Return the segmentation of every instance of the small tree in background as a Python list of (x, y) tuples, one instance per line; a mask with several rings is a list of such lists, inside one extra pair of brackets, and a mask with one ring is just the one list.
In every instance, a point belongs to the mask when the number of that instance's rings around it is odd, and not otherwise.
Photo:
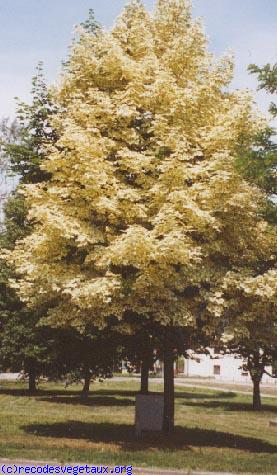
[(118, 364), (120, 355), (117, 349), (118, 345), (118, 341), (110, 330), (100, 331), (96, 328), (87, 328), (84, 334), (80, 334), (76, 329), (70, 328), (56, 328), (55, 332), (58, 351), (58, 360), (57, 369), (58, 377), (66, 381), (66, 387), (74, 383), (83, 383), (83, 388), (81, 393), (82, 397), (88, 398), (91, 384), (97, 379), (101, 380), (112, 377), (113, 367)]
[[(235, 278), (232, 273), (223, 286), (221, 294), (225, 307), (222, 313), (223, 320), (229, 324), (232, 336), (228, 344), (224, 346), (226, 351), (235, 353), (245, 359), (245, 368), (250, 374), (253, 384), (253, 409), (261, 410), (260, 383), (265, 373), (272, 377), (276, 377), (275, 373), (268, 373), (267, 366), (274, 367), (277, 356), (276, 281), (276, 235), (277, 213), (276, 199), (277, 193), (277, 154), (276, 133), (273, 128), (267, 127), (263, 132), (257, 135), (252, 148), (240, 147), (237, 165), (239, 170), (248, 181), (258, 186), (267, 195), (267, 201), (260, 211), (271, 227), (272, 253), (269, 260), (255, 262), (253, 266), (241, 269)], [(255, 65), (248, 66), (250, 73), (258, 75), (259, 89), (264, 89), (273, 95), (277, 90), (277, 65), (272, 66), (268, 64), (261, 68)], [(276, 105), (272, 103), (270, 109), (274, 118), (277, 112)]]
[(150, 317), (142, 319), (140, 315), (139, 316), (131, 312), (125, 315), (124, 324), (118, 326), (118, 330), (121, 334), (122, 357), (126, 362), (126, 367), (129, 372), (140, 370), (141, 376), (141, 385), (140, 392), (143, 394), (148, 394), (149, 390), (149, 372), (153, 367), (156, 360), (161, 356), (157, 353), (157, 349), (160, 345), (161, 329), (157, 322), (153, 321)]
[[(267, 367), (275, 365), (277, 354), (277, 273), (276, 269), (266, 270), (257, 274), (256, 270), (244, 269), (239, 274), (231, 273), (227, 274), (221, 286), (216, 293), (216, 304), (218, 316), (224, 323), (224, 337), (225, 343), (223, 347), (227, 353), (231, 352), (245, 359), (244, 369), (248, 370), (253, 383), (253, 409), (261, 410), (260, 383), (265, 373), (272, 377), (277, 377), (274, 371), (269, 372)], [(213, 314), (215, 310), (214, 305), (215, 298), (212, 297), (208, 309)]]
[[(252, 148), (239, 147), (237, 164), (239, 170), (247, 180), (261, 188), (267, 195), (268, 199), (263, 211), (263, 215), (271, 224), (276, 226), (277, 222), (277, 208), (276, 204), (277, 190), (277, 152), (276, 133), (275, 129), (268, 126), (265, 130), (257, 135)], [(261, 68), (252, 64), (248, 69), (251, 74), (257, 74), (259, 83), (258, 89), (263, 89), (272, 95), (277, 92), (277, 63), (271, 67), (269, 63)], [(277, 108), (276, 103), (272, 102), (269, 110), (273, 117), (277, 117)]]

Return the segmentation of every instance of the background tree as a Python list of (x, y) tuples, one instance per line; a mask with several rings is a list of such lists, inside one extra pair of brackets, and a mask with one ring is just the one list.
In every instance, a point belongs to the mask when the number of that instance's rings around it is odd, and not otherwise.
[(148, 394), (149, 390), (149, 371), (153, 368), (155, 361), (159, 358), (160, 354), (157, 350), (160, 345), (160, 336), (161, 330), (159, 324), (151, 319), (151, 317), (143, 319), (138, 315), (131, 312), (125, 315), (124, 324), (119, 326), (118, 330), (121, 334), (122, 359), (125, 360), (127, 369), (130, 373), (134, 371), (141, 373), (141, 388), (140, 390), (142, 394)]
[[(237, 276), (239, 285), (235, 286), (232, 282), (232, 290), (227, 299), (232, 307), (232, 312), (226, 303), (227, 322), (237, 325), (233, 335), (225, 349), (241, 356), (246, 361), (245, 365), (251, 376), (253, 383), (253, 408), (257, 410), (261, 409), (260, 384), (262, 377), (267, 371), (266, 366), (273, 366), (277, 355), (276, 324), (276, 280), (274, 283), (276, 260), (277, 242), (276, 238), (277, 210), (276, 200), (277, 192), (277, 154), (276, 133), (273, 128), (267, 127), (263, 132), (257, 135), (252, 147), (240, 147), (237, 165), (239, 170), (248, 181), (258, 186), (267, 195), (267, 201), (260, 211), (269, 223), (272, 229), (272, 255), (270, 260), (256, 262), (252, 269), (247, 268), (241, 271), (241, 276)], [(268, 64), (262, 68), (253, 65), (249, 65), (249, 71), (253, 74), (258, 74), (259, 89), (264, 89), (273, 95), (277, 90), (277, 65), (272, 66)], [(270, 109), (271, 114), (276, 117), (276, 105), (272, 103)], [(226, 295), (226, 288), (222, 295)]]
[[(277, 90), (277, 62), (272, 67), (268, 62), (264, 67), (259, 67), (254, 64), (249, 65), (248, 69), (251, 74), (257, 74), (259, 83), (259, 89), (263, 89), (271, 94), (276, 94)], [(277, 117), (277, 105), (273, 102), (272, 102), (269, 110), (273, 117)]]
[[(264, 217), (272, 224), (276, 226), (277, 222), (277, 208), (276, 204), (277, 196), (277, 152), (276, 133), (275, 129), (271, 127), (267, 127), (263, 132), (259, 133), (256, 138), (252, 148), (239, 146), (238, 160), (237, 164), (239, 170), (247, 180), (256, 185), (266, 193), (268, 198), (263, 213)], [(251, 74), (257, 74), (259, 83), (258, 89), (263, 89), (273, 95), (277, 93), (277, 63), (271, 67), (269, 63), (261, 68), (252, 64), (248, 69)], [(273, 117), (277, 117), (277, 111), (276, 104), (272, 102), (269, 110)]]
[(19, 128), (18, 123), (15, 119), (11, 122), (8, 118), (3, 118), (0, 122), (0, 233), (3, 225), (3, 208), (6, 201), (7, 197), (11, 191), (15, 188), (16, 184), (16, 179), (12, 174), (10, 170), (10, 166), (9, 159), (5, 151), (5, 145), (17, 141), (19, 137)]
[(19, 243), (6, 259), (16, 267), (18, 279), (15, 283), (22, 299), (31, 307), (49, 309), (44, 322), (55, 325), (85, 328), (87, 324), (103, 328), (111, 317), (123, 321), (131, 311), (143, 320), (148, 317), (164, 327), (165, 399), (164, 430), (169, 433), (173, 428), (174, 402), (173, 370), (174, 356), (174, 333), (176, 328), (196, 325), (209, 301), (210, 294), (229, 272), (267, 258), (271, 251), (267, 242), (266, 224), (258, 213), (263, 200), (258, 190), (241, 178), (234, 168), (238, 141), (251, 146), (255, 135), (264, 129), (265, 123), (252, 111), (252, 100), (246, 91), (225, 92), (232, 78), (233, 63), (229, 57), (216, 61), (206, 49), (206, 39), (200, 24), (192, 19), (190, 6), (183, 0), (158, 0), (154, 15), (149, 15), (139, 1), (132, 1), (125, 9), (111, 32), (102, 32), (93, 36), (84, 32), (72, 50), (62, 83), (56, 90), (55, 99), (63, 112), (53, 117), (53, 126), (58, 132), (59, 138), (42, 167), (51, 177), (49, 181), (24, 188), (34, 226), (32, 233)]
[(85, 21), (80, 23), (81, 28), (88, 34), (94, 36), (99, 33), (101, 32), (101, 26), (97, 20), (95, 18), (94, 10), (89, 8), (88, 17)]
[[(216, 303), (218, 315), (224, 323), (224, 337), (225, 343), (223, 347), (227, 353), (231, 352), (245, 359), (244, 367), (250, 374), (253, 384), (253, 409), (257, 410), (261, 409), (260, 383), (265, 373), (272, 377), (277, 377), (273, 368), (270, 372), (268, 366), (274, 368), (277, 355), (277, 274), (276, 269), (270, 269), (262, 273), (257, 274), (255, 268), (252, 272), (245, 269), (238, 274), (232, 273), (227, 274), (218, 293)], [(213, 311), (214, 302), (212, 298), (209, 310)]]
[[(66, 374), (69, 379), (84, 379), (84, 386), (83, 395), (88, 393), (90, 381), (97, 377), (111, 376), (111, 358), (115, 356), (115, 348), (106, 332), (106, 345), (96, 328), (93, 335), (91, 328), (86, 335), (70, 330), (57, 330), (46, 325), (38, 327), (39, 315), (26, 309), (24, 305), (18, 301), (15, 309), (11, 312), (10, 299), (6, 296), (12, 292), (6, 288), (8, 278), (13, 274), (5, 267), (5, 280), (3, 277), (3, 307), (1, 332), (2, 342), (1, 346), (2, 364), (3, 369), (12, 368), (16, 370), (22, 369), (29, 374), (30, 391), (35, 391), (35, 378), (42, 374), (54, 377), (62, 377)], [(19, 176), (20, 185), (25, 184), (34, 184), (49, 180), (51, 175), (42, 169), (41, 165), (47, 158), (45, 151), (46, 145), (56, 143), (58, 136), (57, 130), (51, 125), (51, 118), (58, 114), (58, 108), (54, 101), (50, 90), (45, 83), (41, 62), (39, 63), (36, 75), (33, 79), (32, 98), (31, 106), (20, 101), (17, 112), (17, 123), (21, 126), (16, 128), (14, 123), (9, 129), (7, 122), (3, 123), (3, 148), (6, 156), (9, 160), (11, 171)], [(28, 206), (19, 186), (14, 194), (10, 197), (5, 207), (5, 230), (1, 236), (1, 247), (12, 249), (17, 241), (29, 234), (32, 229), (32, 223), (27, 219)], [(81, 27), (89, 34), (93, 34), (100, 29), (90, 10), (88, 19)], [(7, 140), (8, 136), (13, 138), (15, 129), (17, 133), (17, 140)], [(8, 312), (8, 316), (4, 317), (4, 307)], [(16, 300), (14, 294), (12, 298)], [(69, 350), (67, 354), (65, 348)]]
[(30, 105), (26, 103), (18, 101), (17, 118), (17, 122), (19, 125), (19, 140), (16, 141), (6, 142), (4, 147), (6, 155), (9, 157), (12, 171), (20, 176), (20, 183), (38, 183), (49, 178), (50, 175), (40, 168), (40, 164), (45, 158), (44, 147), (48, 144), (55, 143), (58, 137), (57, 132), (50, 124), (51, 116), (57, 114), (57, 109), (43, 75), (43, 64), (40, 62), (37, 67), (35, 75), (32, 80), (32, 87), (31, 91), (32, 97), (32, 101)]
[(66, 380), (66, 385), (71, 383), (84, 382), (82, 392), (82, 397), (88, 397), (91, 383), (97, 379), (101, 381), (104, 379), (112, 377), (114, 367), (118, 365), (120, 358), (120, 352), (118, 351), (119, 341), (116, 337), (116, 333), (111, 331), (108, 327), (104, 330), (100, 330), (97, 328), (90, 327), (85, 330), (84, 334), (80, 334), (76, 329), (71, 328), (57, 329), (58, 334), (60, 334), (61, 351), (60, 358), (63, 363), (62, 375)]
[[(50, 141), (55, 141), (57, 137), (48, 120), (49, 115), (55, 112), (54, 104), (43, 77), (41, 62), (37, 67), (37, 72), (32, 81), (32, 104), (19, 103), (16, 121), (9, 125), (7, 121), (3, 122), (2, 145), (2, 151), (8, 164), (9, 172), (17, 177), (19, 184), (6, 201), (4, 208), (4, 227), (0, 237), (0, 244), (2, 248), (13, 249), (17, 240), (22, 239), (31, 232), (32, 226), (27, 220), (28, 208), (24, 197), (20, 192), (20, 184), (25, 183), (38, 183), (50, 177), (40, 169), (40, 162), (45, 159), (42, 148)], [(24, 371), (29, 377), (29, 390), (34, 393), (36, 386), (36, 379), (42, 374), (54, 374), (54, 365), (58, 369), (58, 355), (55, 346), (54, 331), (46, 327), (42, 328), (35, 327), (40, 317), (35, 313), (28, 310), (8, 286), (8, 279), (12, 277), (12, 270), (1, 260), (1, 309), (0, 316), (1, 324), (0, 363), (3, 370), (11, 369), (15, 371)]]
[(20, 128), (17, 120), (15, 119), (11, 121), (7, 116), (6, 118), (2, 118), (0, 122), (0, 146), (1, 156), (4, 155), (4, 158), (7, 158), (4, 154), (6, 144), (15, 143), (19, 138), (20, 132)]

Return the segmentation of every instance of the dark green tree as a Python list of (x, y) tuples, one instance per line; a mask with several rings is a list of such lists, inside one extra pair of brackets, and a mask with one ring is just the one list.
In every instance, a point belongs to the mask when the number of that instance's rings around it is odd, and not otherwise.
[(120, 357), (118, 350), (118, 339), (116, 334), (110, 327), (100, 330), (95, 327), (86, 327), (82, 333), (73, 328), (66, 328), (56, 329), (60, 339), (60, 351), (59, 358), (62, 363), (61, 374), (66, 382), (66, 386), (72, 383), (76, 383), (83, 382), (82, 397), (88, 397), (90, 386), (97, 379), (101, 381), (112, 376), (114, 366), (118, 364)]
[[(237, 164), (240, 171), (246, 179), (260, 188), (266, 193), (268, 198), (266, 207), (261, 211), (266, 219), (273, 225), (277, 225), (277, 208), (276, 204), (277, 192), (277, 151), (276, 132), (274, 128), (268, 127), (264, 132), (256, 137), (254, 146), (250, 149), (242, 145), (239, 146)], [(251, 64), (248, 69), (251, 74), (257, 74), (259, 83), (258, 89), (262, 89), (273, 95), (277, 92), (277, 64), (271, 66), (268, 64), (261, 68), (255, 65)], [(277, 117), (277, 106), (273, 101), (270, 107), (270, 111), (273, 117)]]
[[(9, 125), (7, 121), (2, 122), (2, 151), (10, 172), (18, 177), (19, 185), (6, 201), (4, 208), (4, 228), (0, 236), (0, 248), (12, 249), (16, 241), (27, 235), (33, 227), (27, 218), (28, 210), (24, 197), (20, 192), (20, 184), (43, 182), (50, 177), (39, 166), (45, 158), (43, 149), (46, 144), (57, 140), (57, 135), (50, 125), (50, 116), (57, 111), (49, 93), (43, 76), (41, 62), (32, 81), (32, 100), (31, 105), (19, 102), (16, 121)], [(12, 269), (7, 268), (4, 262), (0, 260), (0, 273), (1, 277), (0, 294), (0, 364), (3, 370), (11, 369), (15, 371), (22, 371), (29, 376), (29, 388), (33, 393), (36, 388), (36, 380), (40, 375), (52, 372), (53, 368), (53, 359), (57, 360), (54, 330), (46, 327), (37, 327), (38, 317), (34, 312), (30, 312), (18, 298), (15, 293), (9, 286), (9, 278), (12, 278)]]
[[(251, 74), (257, 74), (259, 83), (258, 89), (263, 89), (271, 94), (275, 94), (277, 91), (277, 62), (272, 67), (268, 62), (264, 67), (259, 67), (254, 64), (249, 65), (248, 70)], [(277, 105), (273, 102), (272, 102), (269, 110), (275, 118), (277, 115)]]
[[(257, 186), (266, 194), (267, 198), (266, 206), (260, 210), (266, 220), (271, 224), (273, 230), (276, 236), (277, 214), (277, 151), (276, 132), (274, 128), (268, 127), (265, 132), (256, 137), (256, 141), (254, 147), (250, 149), (240, 145), (237, 164), (240, 171), (246, 179)], [(244, 359), (245, 363), (244, 367), (250, 374), (253, 384), (253, 409), (257, 410), (261, 410), (260, 383), (265, 372), (272, 377), (276, 377), (275, 370), (269, 373), (266, 368), (268, 365), (274, 367), (277, 357), (277, 341), (276, 326), (274, 321), (269, 321), (266, 327), (258, 314), (254, 322), (249, 321), (247, 329), (248, 337), (242, 337), (229, 344), (227, 351), (236, 354)], [(248, 69), (251, 74), (256, 74), (259, 82), (258, 89), (262, 89), (272, 95), (277, 92), (277, 63), (272, 66), (269, 63), (262, 67), (251, 64)], [(276, 264), (276, 251), (275, 256), (269, 263), (265, 262), (260, 267), (256, 269), (256, 276), (261, 275), (267, 270)], [(270, 106), (269, 111), (274, 119), (277, 115), (277, 106), (273, 101)]]
[(94, 11), (93, 9), (89, 9), (88, 16), (87, 20), (86, 20), (79, 25), (84, 29), (84, 31), (87, 33), (94, 35), (100, 32), (101, 31), (101, 27), (99, 23), (96, 21)]
[(50, 91), (46, 84), (43, 73), (43, 64), (40, 62), (37, 67), (35, 75), (32, 80), (32, 101), (30, 105), (26, 103), (18, 101), (17, 118), (17, 122), (19, 126), (18, 140), (6, 143), (4, 150), (10, 161), (12, 171), (20, 176), (20, 184), (31, 183), (37, 183), (49, 179), (49, 175), (39, 167), (46, 157), (44, 148), (47, 144), (56, 142), (58, 138), (57, 131), (51, 126), (51, 119), (53, 115), (57, 113), (57, 108), (52, 99)]
[[(36, 387), (36, 379), (41, 375), (46, 375), (52, 377), (63, 377), (67, 376), (68, 380), (84, 380), (83, 394), (87, 395), (90, 383), (97, 377), (101, 378), (110, 376), (112, 366), (111, 361), (115, 359), (116, 350), (108, 330), (101, 332), (95, 329), (88, 329), (83, 335), (74, 329), (60, 329), (43, 326), (39, 323), (45, 309), (40, 309), (36, 312), (30, 312), (18, 299), (14, 291), (9, 288), (8, 281), (12, 276), (12, 271), (0, 260), (1, 270), (0, 305), (0, 364), (3, 369), (23, 370), (29, 377), (29, 389), (33, 392)], [(20, 185), (44, 182), (50, 179), (50, 175), (41, 168), (41, 164), (47, 159), (46, 149), (47, 145), (56, 143), (59, 137), (57, 132), (52, 125), (52, 119), (54, 115), (60, 112), (54, 102), (50, 91), (46, 84), (43, 73), (42, 63), (39, 64), (32, 82), (32, 100), (30, 105), (23, 102), (18, 101), (17, 120), (9, 126), (8, 121), (3, 121), (1, 131), (3, 152), (11, 172), (19, 176), (19, 185), (7, 201), (5, 205), (5, 217), (4, 230), (0, 236), (0, 248), (12, 249), (17, 241), (31, 232), (32, 224), (28, 219), (28, 209), (25, 199), (20, 190)], [(93, 11), (90, 9), (88, 20), (81, 25), (87, 33), (96, 34), (100, 27), (95, 21)]]

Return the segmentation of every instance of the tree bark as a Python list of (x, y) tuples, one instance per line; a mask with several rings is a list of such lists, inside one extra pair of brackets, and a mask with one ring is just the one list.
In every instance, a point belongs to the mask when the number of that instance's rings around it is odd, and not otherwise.
[(262, 406), (261, 402), (260, 389), (260, 379), (258, 378), (254, 378), (253, 381), (253, 409), (258, 411), (261, 410)]
[(141, 366), (141, 393), (144, 394), (148, 394), (149, 390), (149, 365), (147, 360), (143, 360)]
[(29, 388), (29, 392), (33, 394), (34, 393), (37, 391), (36, 380), (36, 375), (33, 369), (30, 369), (29, 374), (29, 383), (28, 381)]
[(264, 371), (264, 365), (262, 361), (261, 362), (261, 357), (259, 351), (255, 351), (253, 355), (253, 356), (251, 364), (248, 360), (248, 364), (251, 377), (253, 384), (253, 410), (259, 411), (262, 408), (260, 392), (260, 384)]
[(85, 369), (84, 378), (84, 385), (82, 391), (82, 397), (87, 398), (89, 394), (90, 386), (91, 375), (90, 374), (90, 369), (86, 367)]
[(169, 328), (165, 337), (164, 360), (164, 409), (163, 430), (165, 434), (169, 434), (173, 432), (174, 428), (174, 357), (173, 348), (171, 342), (170, 333)]

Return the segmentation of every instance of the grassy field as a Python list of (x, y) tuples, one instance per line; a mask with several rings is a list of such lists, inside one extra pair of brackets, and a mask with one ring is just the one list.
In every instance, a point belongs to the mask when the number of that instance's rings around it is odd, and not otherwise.
[[(277, 417), (277, 399), (264, 399), (264, 410), (260, 413), (256, 413), (251, 410), (251, 397), (247, 395), (191, 388), (176, 388), (176, 432), (166, 440), (160, 435), (144, 436), (142, 440), (137, 440), (134, 435), (134, 398), (139, 386), (137, 381), (109, 382), (93, 384), (91, 394), (88, 400), (82, 400), (78, 393), (79, 388), (75, 386), (65, 390), (60, 386), (44, 383), (36, 396), (29, 396), (24, 385), (2, 383), (0, 390), (0, 457), (33, 459), (49, 461), (118, 464), (129, 464), (139, 466), (218, 471), (249, 472), (277, 474), (277, 427), (269, 427), (269, 420)], [(162, 386), (153, 382), (150, 387), (152, 391), (162, 390)]]

